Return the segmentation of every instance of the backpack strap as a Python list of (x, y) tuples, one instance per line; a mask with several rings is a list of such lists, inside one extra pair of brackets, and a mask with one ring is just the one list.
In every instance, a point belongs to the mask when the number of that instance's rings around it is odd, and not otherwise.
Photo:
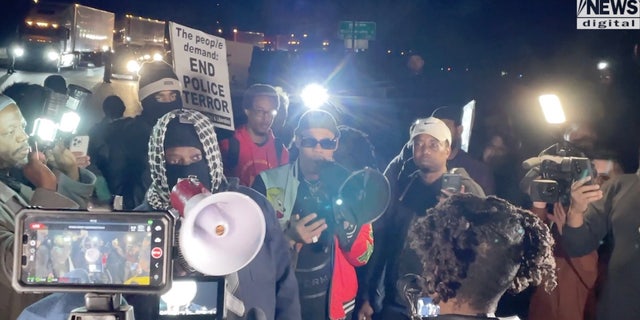
[(238, 165), (240, 148), (239, 142), (236, 137), (232, 135), (232, 136), (227, 139), (229, 144), (228, 152), (224, 156), (223, 163), (226, 168), (234, 168)]
[(283, 144), (279, 138), (275, 136), (274, 141), (276, 154), (278, 165), (282, 165), (285, 164), (281, 161), (283, 149), (284, 148)]

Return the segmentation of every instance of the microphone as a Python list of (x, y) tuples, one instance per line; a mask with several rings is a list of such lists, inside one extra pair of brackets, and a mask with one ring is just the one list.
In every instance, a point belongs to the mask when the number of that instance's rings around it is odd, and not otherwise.
[(526, 160), (522, 163), (523, 168), (526, 170), (532, 169), (532, 168), (540, 166), (544, 160), (549, 160), (558, 164), (562, 163), (563, 157), (551, 155), (542, 155), (542, 156), (530, 158)]
[(246, 317), (244, 318), (247, 320), (267, 320), (267, 317), (265, 313), (262, 309), (258, 308), (251, 308), (247, 313)]
[(522, 165), (523, 169), (528, 170), (533, 169), (531, 168), (535, 167), (539, 166), (542, 162), (542, 158), (540, 157), (532, 157), (522, 162)]

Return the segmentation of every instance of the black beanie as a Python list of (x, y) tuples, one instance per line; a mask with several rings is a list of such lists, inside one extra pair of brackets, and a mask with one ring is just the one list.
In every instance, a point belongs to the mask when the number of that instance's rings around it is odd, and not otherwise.
[(178, 147), (194, 147), (202, 150), (203, 146), (194, 126), (194, 124), (188, 123), (184, 123), (180, 122), (179, 116), (170, 121), (167, 127), (164, 140), (164, 146), (165, 150), (169, 148)]
[(138, 73), (139, 77), (138, 86), (139, 84), (139, 89), (138, 93), (140, 102), (147, 97), (158, 92), (168, 90), (177, 91), (181, 91), (181, 86), (177, 76), (170, 65), (162, 61), (154, 61), (150, 62), (145, 62), (141, 67)]
[(44, 81), (44, 87), (52, 90), (57, 93), (63, 94), (67, 95), (67, 85), (66, 81), (62, 76), (58, 75), (49, 75)]
[(122, 118), (123, 114), (126, 109), (125, 105), (121, 98), (115, 95), (111, 95), (106, 98), (103, 102), (103, 111), (109, 119), (113, 119)]
[(329, 113), (325, 111), (321, 110), (309, 110), (302, 115), (294, 132), (296, 136), (300, 135), (302, 131), (313, 128), (324, 128), (330, 130), (337, 137), (339, 136), (339, 132), (335, 118)]
[(269, 85), (263, 84), (255, 84), (251, 86), (244, 92), (242, 104), (244, 109), (251, 109), (253, 106), (253, 101), (255, 97), (260, 96), (266, 96), (272, 98), (275, 102), (276, 106), (276, 110), (279, 110), (280, 104), (280, 97), (278, 93), (275, 88)]

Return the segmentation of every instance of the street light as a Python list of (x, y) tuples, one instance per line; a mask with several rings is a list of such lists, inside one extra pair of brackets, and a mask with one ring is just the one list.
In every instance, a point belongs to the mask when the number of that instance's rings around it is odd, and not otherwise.
[(566, 120), (565, 114), (561, 103), (557, 95), (553, 94), (547, 94), (539, 96), (539, 102), (546, 120), (550, 124), (563, 124)]
[(329, 97), (326, 87), (325, 89), (322, 85), (316, 83), (312, 83), (303, 88), (302, 92), (301, 92), (300, 96), (305, 106), (311, 109), (316, 109), (322, 106), (328, 101)]

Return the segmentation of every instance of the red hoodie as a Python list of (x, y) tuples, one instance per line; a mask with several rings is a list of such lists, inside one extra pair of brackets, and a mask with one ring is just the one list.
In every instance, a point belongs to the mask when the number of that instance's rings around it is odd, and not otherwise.
[(277, 159), (277, 155), (275, 143), (275, 138), (270, 129), (267, 140), (260, 145), (254, 143), (246, 126), (240, 126), (235, 132), (232, 139), (236, 139), (238, 143), (238, 155), (231, 155), (227, 154), (232, 151), (230, 147), (230, 139), (223, 140), (220, 144), (220, 149), (224, 159), (237, 159), (236, 166), (230, 167), (224, 162), (225, 175), (229, 177), (238, 177), (241, 185), (247, 186), (251, 186), (256, 176), (261, 172), (288, 163), (289, 153), (283, 146), (280, 159)]

